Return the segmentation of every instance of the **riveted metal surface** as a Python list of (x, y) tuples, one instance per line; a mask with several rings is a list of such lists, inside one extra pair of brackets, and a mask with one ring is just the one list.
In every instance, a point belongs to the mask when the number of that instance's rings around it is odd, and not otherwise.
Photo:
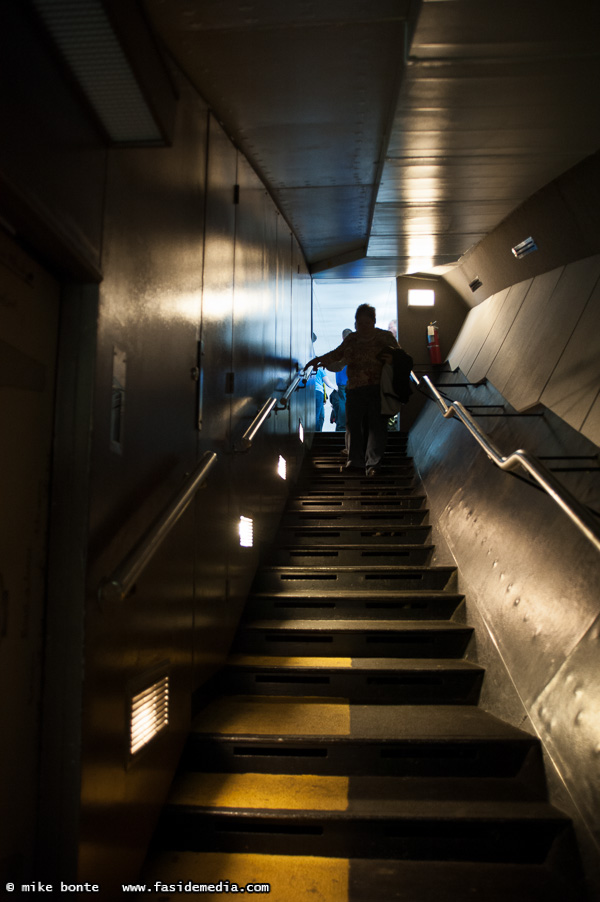
[(600, 703), (598, 691), (598, 657), (600, 642), (600, 616), (595, 621), (564, 663), (562, 667), (537, 698), (532, 713), (532, 718), (551, 756), (556, 762), (568, 785), (576, 788), (576, 797), (583, 814), (591, 829), (595, 831), (600, 809)]
[[(461, 572), (460, 588), (468, 592), (469, 606), (475, 605), (490, 637), (483, 643), (487, 654), (501, 653), (495, 682), (484, 683), (485, 705), (520, 724), (527, 719), (542, 737), (550, 760), (558, 770), (551, 784), (566, 787), (575, 816), (583, 833), (592, 836), (598, 831), (598, 807), (592, 787), (597, 781), (597, 681), (592, 672), (597, 637), (599, 561), (595, 551), (546, 497), (492, 467), (459, 424), (445, 421), (434, 409), (426, 409), (413, 432), (410, 447), (424, 480), (433, 513), (437, 514)], [(544, 418), (489, 421), (490, 436), (504, 449), (525, 446), (538, 455), (593, 454), (593, 446), (548, 411)], [(573, 484), (578, 496), (595, 506), (599, 502), (594, 474), (578, 473)], [(479, 398), (482, 390), (494, 401), (494, 389), (463, 389), (463, 397)], [(504, 666), (510, 675), (509, 691), (501, 683)], [(453, 378), (464, 381), (460, 371)], [(447, 372), (443, 381), (453, 381)]]

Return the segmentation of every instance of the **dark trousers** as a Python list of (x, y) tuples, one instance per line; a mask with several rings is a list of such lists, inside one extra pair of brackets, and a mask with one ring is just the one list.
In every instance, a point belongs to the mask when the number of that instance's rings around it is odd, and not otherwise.
[(387, 416), (381, 414), (380, 385), (376, 384), (347, 390), (346, 407), (346, 430), (349, 436), (348, 461), (351, 466), (362, 467), (377, 467), (380, 463), (385, 450), (387, 435)]
[(338, 407), (336, 413), (336, 431), (345, 431), (346, 427), (346, 385), (338, 386), (337, 390), (338, 396)]

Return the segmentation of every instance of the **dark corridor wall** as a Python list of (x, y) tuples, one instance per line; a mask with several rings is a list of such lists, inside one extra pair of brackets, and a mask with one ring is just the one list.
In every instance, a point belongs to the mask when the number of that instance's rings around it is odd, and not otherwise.
[[(23, 877), (104, 882), (135, 878), (190, 723), (193, 696), (218, 668), (226, 655), (258, 558), (260, 541), (269, 539), (287, 494), (286, 484), (276, 471), (280, 454), (287, 459), (288, 480), (297, 474), (304, 450), (297, 433), (300, 420), (309, 431), (314, 423), (314, 403), (306, 390), (294, 393), (289, 409), (272, 413), (249, 452), (241, 451), (241, 437), (266, 399), (280, 396), (299, 366), (310, 357), (310, 279), (299, 246), (260, 181), (184, 78), (171, 71), (178, 99), (173, 145), (154, 149), (108, 149), (26, 14), (13, 4), (2, 34), (0, 58), (16, 88), (12, 97), (2, 96), (3, 140), (0, 150), (1, 215), (19, 240), (62, 281), (62, 290), (52, 502), (41, 771), (40, 861), (23, 858)], [(218, 455), (207, 482), (124, 602), (102, 597), (97, 590), (172, 497), (207, 450)], [(137, 690), (164, 673), (170, 680), (169, 726), (134, 758), (128, 754), (130, 698)], [(254, 519), (255, 547), (241, 548), (237, 531), (240, 515)], [(193, 370), (201, 362), (200, 382)]]
[[(191, 90), (181, 81), (177, 131), (172, 149), (111, 152), (109, 159), (99, 312), (90, 509), (90, 558), (86, 626), (80, 876), (91, 877), (105, 866), (128, 873), (143, 854), (150, 824), (143, 811), (162, 802), (190, 721), (191, 696), (224, 661), (257, 563), (257, 548), (241, 548), (237, 531), (240, 515), (254, 519), (257, 541), (268, 538), (285, 499), (285, 486), (276, 471), (280, 452), (287, 460), (292, 478), (302, 456), (296, 423), (310, 424), (303, 392), (293, 396), (291, 409), (273, 415), (250, 453), (241, 453), (241, 437), (265, 399), (285, 387), (308, 355), (310, 320), (310, 282), (296, 242), (259, 181)], [(94, 604), (95, 591), (171, 496), (206, 450), (219, 455), (208, 483), (126, 602)], [(136, 759), (123, 766), (125, 733), (119, 725), (130, 685), (152, 681), (152, 670), (169, 672), (171, 707), (169, 731)], [(114, 362), (120, 356), (127, 366), (120, 444), (111, 440), (111, 388)], [(198, 383), (191, 378), (202, 340), (202, 429), (197, 430)]]

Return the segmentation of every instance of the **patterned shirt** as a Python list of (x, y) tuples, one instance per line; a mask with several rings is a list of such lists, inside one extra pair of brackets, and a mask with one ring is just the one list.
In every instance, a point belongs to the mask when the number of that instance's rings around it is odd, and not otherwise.
[(348, 382), (347, 386), (348, 390), (369, 385), (379, 384), (383, 365), (382, 361), (378, 359), (378, 355), (386, 348), (399, 348), (398, 344), (392, 333), (386, 330), (375, 328), (373, 336), (367, 340), (360, 340), (355, 331), (346, 337), (340, 346), (327, 354), (320, 356), (321, 361), (327, 366), (343, 361), (347, 366)]

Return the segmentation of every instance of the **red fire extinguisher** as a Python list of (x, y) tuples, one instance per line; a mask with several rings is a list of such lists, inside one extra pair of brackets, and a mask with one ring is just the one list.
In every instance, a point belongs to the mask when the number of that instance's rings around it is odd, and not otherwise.
[(427, 342), (430, 361), (434, 365), (442, 363), (439, 340), (439, 332), (436, 320), (435, 321), (430, 323), (427, 329)]

